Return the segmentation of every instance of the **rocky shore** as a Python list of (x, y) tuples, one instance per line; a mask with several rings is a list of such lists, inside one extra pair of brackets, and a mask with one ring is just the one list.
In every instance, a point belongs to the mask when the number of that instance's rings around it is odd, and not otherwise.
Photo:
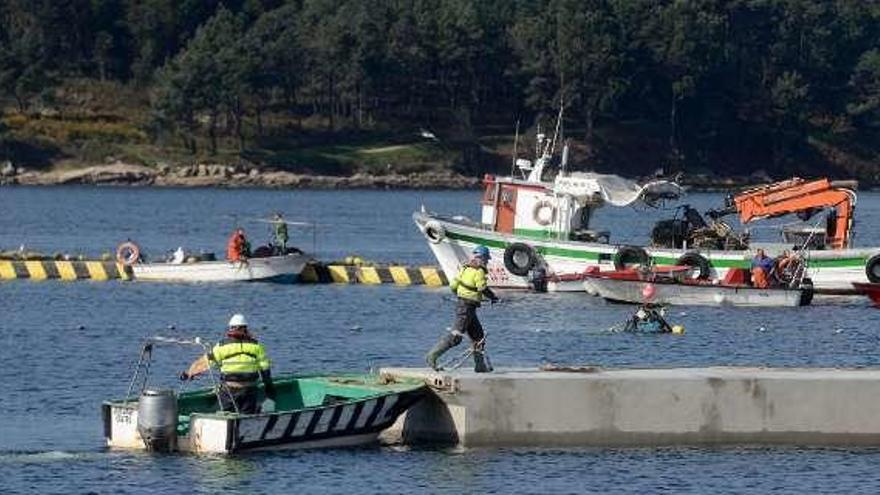
[[(0, 165), (0, 185), (62, 185), (77, 184), (100, 185), (176, 187), (224, 187), (233, 188), (244, 187), (290, 189), (472, 189), (480, 187), (481, 179), (462, 175), (451, 171), (438, 171), (421, 173), (372, 175), (360, 173), (349, 176), (334, 176), (299, 174), (287, 171), (257, 168), (253, 166), (238, 166), (214, 164), (189, 165), (175, 168), (168, 166), (150, 167), (119, 162), (68, 170), (37, 171), (14, 167), (8, 162)], [(721, 177), (702, 175), (678, 176), (677, 181), (688, 189), (698, 191), (729, 191), (775, 181), (765, 173), (739, 177)], [(856, 181), (846, 181), (840, 185), (856, 189), (860, 186)], [(645, 182), (651, 178), (636, 179)]]
[(450, 171), (430, 172), (414, 174), (394, 174), (380, 175), (356, 174), (349, 176), (331, 176), (298, 174), (286, 171), (226, 165), (204, 164), (179, 167), (161, 166), (155, 168), (119, 162), (71, 170), (38, 171), (16, 168), (8, 163), (0, 165), (0, 185), (66, 185), (71, 184), (116, 185), (172, 187), (240, 187), (342, 189), (469, 189), (479, 187), (480, 178), (468, 177)]

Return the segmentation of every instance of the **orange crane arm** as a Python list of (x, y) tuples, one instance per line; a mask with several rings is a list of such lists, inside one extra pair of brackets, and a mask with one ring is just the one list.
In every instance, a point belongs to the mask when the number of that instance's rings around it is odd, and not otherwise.
[(849, 189), (835, 187), (827, 178), (809, 182), (797, 178), (789, 180), (748, 190), (734, 197), (734, 204), (743, 224), (759, 219), (768, 218), (819, 208), (835, 208), (837, 215), (833, 225), (828, 228), (827, 242), (834, 249), (842, 249), (848, 247), (850, 241), (855, 201), (855, 193)]

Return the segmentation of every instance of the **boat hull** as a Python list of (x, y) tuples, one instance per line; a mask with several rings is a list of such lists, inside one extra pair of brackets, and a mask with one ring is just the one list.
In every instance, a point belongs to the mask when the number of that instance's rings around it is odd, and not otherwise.
[[(802, 305), (804, 300), (804, 290), (779, 288), (765, 289), (750, 287), (736, 287), (711, 284), (699, 285), (692, 285), (681, 283), (666, 283), (608, 278), (600, 275), (587, 277), (584, 282), (585, 290), (596, 293), (608, 301), (637, 304), (648, 303), (666, 305), (724, 306), (753, 307), (794, 307)], [(647, 286), (652, 286), (653, 296), (647, 300), (644, 296)]]
[[(194, 413), (190, 415), (186, 434), (177, 436), (177, 450), (181, 452), (216, 454), (232, 454), (252, 451), (333, 447), (368, 444), (377, 441), (379, 432), (391, 426), (401, 414), (424, 396), (424, 385), (420, 384), (405, 389), (333, 404), (272, 413), (248, 415), (228, 413)], [(137, 429), (138, 419), (138, 402), (134, 400), (109, 402), (103, 404), (104, 430), (107, 445), (112, 448), (146, 450), (145, 444)]]
[(853, 283), (854, 288), (860, 293), (866, 295), (872, 302), (876, 307), (880, 307), (880, 284), (874, 283)]
[[(620, 245), (560, 240), (494, 232), (476, 225), (419, 212), (412, 215), (416, 224), (424, 234), (428, 225), (440, 226), (443, 235), (438, 239), (427, 238), (429, 246), (448, 278), (452, 278), (469, 258), (471, 250), (478, 245), (488, 246), (492, 258), (488, 265), (489, 285), (496, 288), (530, 289), (532, 285), (527, 277), (514, 275), (505, 268), (504, 255), (506, 248), (515, 243), (526, 243), (536, 251), (547, 268), (548, 275), (580, 274), (594, 267), (607, 271), (614, 269), (614, 257)], [(866, 267), (869, 259), (880, 253), (880, 247), (855, 249), (807, 251), (805, 256), (808, 261), (807, 276), (812, 280), (817, 293), (856, 294), (852, 283), (868, 282)], [(729, 268), (749, 268), (753, 253), (749, 251), (720, 251), (671, 249), (644, 247), (654, 264), (660, 266), (676, 265), (683, 254), (697, 252), (708, 260), (711, 279), (723, 279)], [(583, 284), (548, 284), (548, 290), (584, 290)]]
[(176, 264), (172, 263), (140, 263), (132, 265), (133, 278), (138, 281), (179, 282), (223, 282), (258, 281), (295, 282), (309, 260), (308, 256), (304, 254), (289, 254), (282, 256), (275, 256), (263, 258), (251, 258), (247, 262), (209, 261)]

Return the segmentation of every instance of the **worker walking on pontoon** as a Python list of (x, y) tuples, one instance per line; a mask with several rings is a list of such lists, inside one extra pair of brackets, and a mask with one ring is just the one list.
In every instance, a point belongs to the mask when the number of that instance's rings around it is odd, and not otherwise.
[(262, 408), (265, 413), (273, 409), (276, 395), (270, 372), (270, 361), (263, 346), (249, 333), (247, 321), (242, 314), (236, 314), (230, 319), (226, 333), (226, 340), (216, 345), (205, 355), (194, 361), (188, 369), (179, 376), (182, 381), (190, 380), (207, 371), (213, 365), (220, 368), (221, 389), (218, 394), (223, 411), (238, 412), (244, 414), (256, 414), (260, 409), (258, 405), (258, 382), (262, 381), (267, 401)]
[(273, 222), (274, 234), (274, 246), (277, 254), (281, 254), (282, 255), (287, 253), (287, 245), (289, 238), (287, 224), (284, 220), (282, 214), (278, 211), (274, 216)]
[(477, 246), (472, 252), (474, 256), (460, 271), (450, 284), (450, 289), (458, 296), (455, 318), (450, 334), (444, 336), (426, 356), (427, 363), (432, 369), (439, 370), (437, 361), (443, 353), (456, 346), (462, 341), (463, 335), (467, 334), (472, 342), (475, 368), (475, 372), (487, 372), (491, 371), (485, 356), (485, 333), (475, 311), (484, 299), (489, 299), (493, 304), (499, 300), (487, 285), (487, 273), (486, 264), (490, 258), (489, 249), (484, 246)]

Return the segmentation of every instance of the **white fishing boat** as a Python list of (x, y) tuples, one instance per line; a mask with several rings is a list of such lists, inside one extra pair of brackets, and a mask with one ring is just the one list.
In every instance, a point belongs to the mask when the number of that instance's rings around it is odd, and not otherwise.
[(796, 179), (749, 190), (736, 196), (728, 209), (706, 222), (695, 210), (687, 208), (682, 218), (658, 222), (653, 232), (651, 246), (634, 246), (613, 243), (612, 232), (593, 230), (590, 220), (595, 209), (608, 206), (654, 205), (665, 199), (675, 198), (680, 192), (679, 186), (671, 181), (655, 180), (642, 185), (610, 174), (566, 172), (567, 148), (563, 149), (559, 170), (552, 180), (545, 180), (552, 159), (555, 140), (538, 135), (538, 160), (514, 160), (521, 177), (485, 176), (480, 220), (434, 214), (425, 208), (413, 214), (413, 218), (447, 277), (453, 277), (467, 260), (472, 249), (479, 244), (488, 247), (492, 256), (488, 268), (490, 286), (498, 288), (536, 289), (535, 282), (543, 280), (548, 290), (583, 290), (583, 284), (567, 282), (564, 277), (583, 273), (592, 266), (604, 270), (621, 269), (632, 264), (695, 265), (700, 279), (723, 279), (730, 268), (748, 268), (757, 246), (744, 235), (736, 233), (720, 220), (722, 214), (738, 213), (743, 223), (788, 214), (807, 216), (821, 210), (830, 210), (825, 229), (786, 232), (785, 242), (759, 245), (772, 257), (797, 248), (809, 262), (808, 274), (819, 293), (853, 293), (853, 282), (880, 282), (880, 247), (854, 248), (850, 244), (855, 192), (824, 179), (810, 182)]
[[(813, 293), (812, 285), (808, 282), (798, 284), (794, 289), (784, 286), (761, 288), (755, 287), (745, 282), (745, 270), (737, 268), (729, 270), (728, 280), (719, 281), (700, 280), (686, 276), (691, 269), (686, 267), (677, 267), (663, 272), (628, 269), (619, 271), (586, 273), (584, 281), (585, 289), (611, 302), (638, 304), (720, 306), (755, 307), (796, 307), (811, 304)], [(731, 282), (730, 278), (737, 278), (741, 282)]]
[(228, 242), (226, 252), (226, 260), (218, 260), (214, 254), (201, 252), (197, 253), (188, 252), (182, 247), (166, 255), (162, 261), (148, 261), (139, 246), (130, 240), (119, 245), (116, 252), (116, 257), (118, 262), (131, 268), (132, 279), (142, 281), (169, 282), (223, 282), (264, 281), (290, 283), (296, 282), (311, 257), (299, 249), (287, 246), (287, 226), (305, 226), (312, 227), (314, 236), (314, 225), (309, 223), (285, 221), (279, 212), (273, 219), (248, 219), (252, 222), (271, 225), (273, 229), (282, 228), (283, 234), (277, 245), (273, 245), (274, 237), (265, 245), (261, 245), (252, 251), (242, 228), (236, 228)]
[(150, 263), (135, 263), (131, 265), (134, 280), (141, 281), (180, 282), (231, 282), (248, 281), (295, 282), (311, 257), (301, 253), (293, 253), (284, 255), (252, 258), (242, 261), (217, 260), (213, 261), (185, 261), (181, 263), (168, 262)]

